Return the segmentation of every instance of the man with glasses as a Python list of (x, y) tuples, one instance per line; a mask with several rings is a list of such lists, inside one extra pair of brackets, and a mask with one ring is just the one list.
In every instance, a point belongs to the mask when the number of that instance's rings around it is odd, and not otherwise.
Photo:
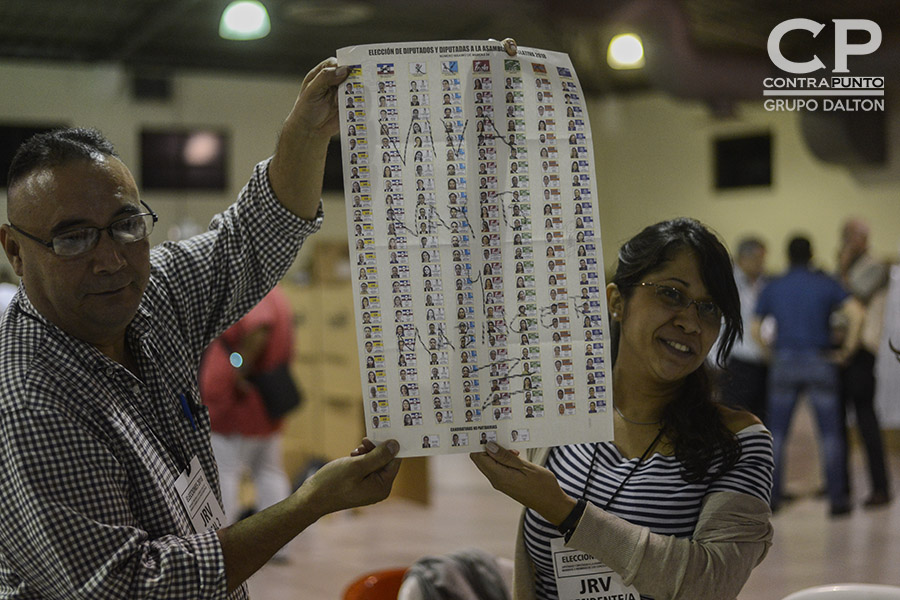
[(140, 198), (134, 179), (109, 142), (94, 130), (69, 129), (36, 136), (21, 146), (9, 173), (8, 223), (0, 226), (0, 241), (22, 285), (0, 324), (0, 555), (0, 597), (57, 598), (91, 597), (246, 598), (244, 581), (298, 533), (327, 513), (384, 499), (399, 467), (395, 440), (378, 447), (366, 440), (348, 457), (326, 465), (289, 498), (254, 516), (226, 528), (221, 508), (217, 471), (210, 446), (208, 410), (199, 402), (197, 371), (200, 354), (209, 342), (253, 307), (284, 275), (306, 237), (320, 228), (320, 197), (327, 143), (338, 127), (334, 90), (348, 75), (331, 60), (322, 62), (305, 79), (293, 109), (285, 122), (273, 158), (258, 164), (236, 203), (214, 219), (209, 232), (183, 242), (150, 247), (149, 238), (158, 217)]

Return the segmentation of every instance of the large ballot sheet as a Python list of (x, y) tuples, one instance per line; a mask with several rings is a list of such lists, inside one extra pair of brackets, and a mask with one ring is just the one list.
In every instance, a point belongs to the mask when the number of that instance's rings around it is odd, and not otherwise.
[(357, 46), (338, 50), (338, 62), (352, 68), (339, 96), (343, 161), (367, 434), (373, 440), (399, 439), (402, 457), (477, 451), (489, 440), (517, 449), (612, 439), (610, 358), (592, 142), (584, 95), (566, 54), (524, 47), (512, 58), (494, 41), (447, 41)]

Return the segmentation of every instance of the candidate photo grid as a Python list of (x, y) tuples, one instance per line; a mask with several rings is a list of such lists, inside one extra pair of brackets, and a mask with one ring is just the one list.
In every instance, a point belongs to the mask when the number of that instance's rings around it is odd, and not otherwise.
[[(422, 448), (440, 448), (440, 432), (454, 432), (445, 441), (454, 448), (496, 437), (496, 426), (513, 418), (540, 419), (606, 411), (606, 394), (601, 307), (602, 280), (600, 276), (582, 100), (570, 70), (557, 68), (557, 86), (550, 80), (546, 65), (518, 59), (475, 59), (468, 75), (460, 74), (460, 61), (442, 61), (438, 73), (431, 63), (410, 63), (407, 70), (388, 62), (378, 64), (374, 93), (364, 85), (362, 66), (354, 67), (344, 87), (353, 240), (356, 262), (371, 428), (387, 428), (398, 418), (404, 428), (422, 430)], [(529, 442), (529, 430), (521, 426), (506, 433), (504, 442)], [(538, 120), (526, 120), (526, 106), (534, 107)]]

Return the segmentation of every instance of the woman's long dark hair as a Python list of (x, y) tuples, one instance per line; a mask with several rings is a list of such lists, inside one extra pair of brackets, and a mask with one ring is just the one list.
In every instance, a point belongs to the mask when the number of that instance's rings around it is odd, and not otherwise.
[[(701, 277), (713, 300), (722, 311), (724, 324), (719, 339), (716, 360), (720, 367), (724, 365), (733, 345), (743, 334), (738, 291), (734, 280), (732, 263), (727, 250), (717, 237), (699, 221), (687, 218), (677, 218), (647, 227), (620, 247), (616, 272), (612, 278), (626, 302), (647, 274), (657, 270), (682, 250), (689, 250), (698, 258)], [(690, 483), (715, 478), (732, 467), (740, 457), (741, 449), (738, 440), (725, 424), (714, 400), (714, 385), (710, 366), (705, 362), (686, 378), (678, 396), (663, 410), (662, 425), (664, 433), (673, 444), (676, 457), (683, 466), (682, 477)], [(611, 321), (611, 352), (614, 365), (618, 350), (620, 325)], [(720, 471), (710, 473), (710, 466), (718, 454), (723, 458)]]

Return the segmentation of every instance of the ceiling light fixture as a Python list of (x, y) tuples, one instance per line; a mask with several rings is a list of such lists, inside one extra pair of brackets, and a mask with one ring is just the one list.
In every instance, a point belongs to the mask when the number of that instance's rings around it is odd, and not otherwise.
[(219, 34), (222, 38), (241, 41), (259, 39), (267, 36), (271, 28), (269, 16), (264, 5), (257, 0), (235, 0), (228, 5), (223, 12), (220, 22)]
[(645, 64), (643, 45), (640, 37), (635, 34), (628, 33), (614, 36), (609, 43), (607, 55), (607, 61), (610, 67), (620, 70), (629, 69), (637, 69), (642, 68)]

